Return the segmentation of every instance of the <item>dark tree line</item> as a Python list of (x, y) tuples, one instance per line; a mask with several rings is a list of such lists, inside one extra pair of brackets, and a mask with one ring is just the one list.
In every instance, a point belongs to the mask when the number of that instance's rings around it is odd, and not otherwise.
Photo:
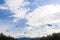
[(1, 33), (0, 36), (0, 40), (17, 40), (15, 38), (8, 36), (3, 35), (3, 33)]

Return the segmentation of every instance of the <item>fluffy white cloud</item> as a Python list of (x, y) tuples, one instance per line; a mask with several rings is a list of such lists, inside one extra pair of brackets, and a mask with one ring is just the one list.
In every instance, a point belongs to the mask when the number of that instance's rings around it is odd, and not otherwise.
[(26, 14), (26, 12), (30, 9), (23, 8), (25, 4), (26, 5), (30, 3), (28, 2), (24, 2), (24, 0), (6, 0), (6, 3), (9, 8), (11, 11), (12, 12), (16, 14), (13, 16), (17, 18), (13, 20), (15, 21), (14, 22), (21, 18), (25, 18)]
[(60, 22), (60, 21), (57, 20), (60, 20), (59, 16), (60, 18), (59, 14), (60, 16), (60, 5), (46, 5), (44, 6), (40, 6), (35, 10), (28, 15), (27, 16), (26, 18), (28, 19), (28, 24), (34, 26), (38, 26), (44, 24), (48, 24)]
[(59, 32), (60, 30), (52, 29), (47, 28), (49, 29), (47, 29), (46, 27), (45, 29), (41, 30), (43, 29), (39, 29), (35, 30), (37, 29), (31, 31), (27, 31), (27, 33), (22, 36), (29, 37), (39, 37), (46, 36), (50, 34)]
[[(60, 23), (60, 5), (47, 5), (43, 6), (40, 6), (35, 10), (25, 17), (28, 19), (27, 25), (28, 23), (29, 25), (30, 26), (25, 28), (25, 30), (20, 34), (22, 35), (18, 37), (24, 36), (22, 37), (26, 36), (24, 37), (39, 37), (46, 36), (50, 34), (60, 32), (60, 29), (56, 29), (56, 27), (54, 30), (54, 26), (49, 26), (51, 27), (47, 26), (42, 26), (40, 25), (48, 24), (52, 24), (53, 25), (55, 23)], [(40, 28), (43, 27), (45, 28)], [(40, 26), (40, 27), (39, 28), (39, 26)]]
[(34, 37), (32, 38), (36, 37), (39, 37), (46, 36), (50, 34), (51, 36), (52, 33), (56, 33), (60, 32), (60, 29), (55, 29), (51, 27), (55, 27), (54, 26), (50, 26), (50, 27), (46, 25), (47, 26), (42, 26), (42, 27), (43, 27), (45, 28), (41, 28), (41, 26), (40, 26), (38, 27), (26, 27), (24, 31), (20, 33), (17, 33), (19, 34), (15, 37), (32, 37), (30, 38)]

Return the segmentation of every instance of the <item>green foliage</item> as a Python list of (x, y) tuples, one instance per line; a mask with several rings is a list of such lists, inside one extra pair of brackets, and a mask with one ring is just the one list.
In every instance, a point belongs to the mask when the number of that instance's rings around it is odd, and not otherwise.
[(17, 40), (15, 38), (8, 36), (3, 35), (3, 33), (1, 33), (0, 36), (0, 40)]

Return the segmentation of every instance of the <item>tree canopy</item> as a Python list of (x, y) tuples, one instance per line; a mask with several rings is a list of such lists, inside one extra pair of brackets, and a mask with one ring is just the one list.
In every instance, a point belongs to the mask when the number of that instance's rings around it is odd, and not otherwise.
[(8, 36), (3, 35), (3, 33), (1, 33), (0, 36), (0, 40), (17, 40), (15, 38)]

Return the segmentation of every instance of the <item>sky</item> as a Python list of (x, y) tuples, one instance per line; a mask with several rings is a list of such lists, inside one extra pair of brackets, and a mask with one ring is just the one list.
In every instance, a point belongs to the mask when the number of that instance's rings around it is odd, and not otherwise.
[(0, 33), (2, 33), (8, 36), (10, 35), (11, 36), (16, 38), (25, 37), (32, 37), (30, 38), (35, 37), (39, 37), (46, 36), (50, 34), (60, 32), (60, 0), (0, 0)]

